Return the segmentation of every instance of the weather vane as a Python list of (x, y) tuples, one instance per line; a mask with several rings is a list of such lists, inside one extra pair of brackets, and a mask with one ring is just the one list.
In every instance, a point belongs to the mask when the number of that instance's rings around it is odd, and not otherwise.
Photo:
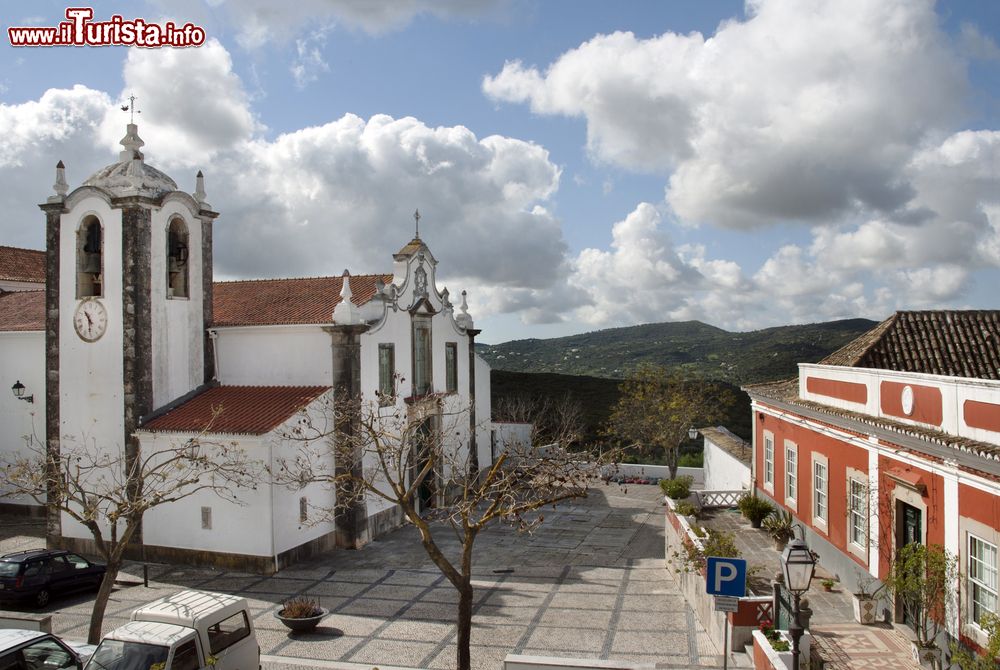
[(126, 112), (130, 112), (130, 124), (134, 124), (134, 116), (137, 112), (141, 114), (141, 110), (135, 110), (135, 104), (136, 96), (133, 94), (131, 94), (128, 99), (130, 104), (121, 106), (121, 110)]
[(415, 238), (419, 239), (419, 221), (421, 217), (418, 209), (414, 212), (415, 226)]

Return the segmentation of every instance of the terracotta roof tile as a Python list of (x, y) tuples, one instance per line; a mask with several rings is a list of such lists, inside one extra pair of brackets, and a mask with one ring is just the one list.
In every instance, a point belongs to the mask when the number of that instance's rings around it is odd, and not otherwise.
[(868, 332), (822, 360), (819, 364), (869, 368), (984, 379), (1000, 379), (1000, 310), (971, 310), (949, 311), (899, 311)]
[[(267, 279), (218, 282), (214, 283), (213, 326), (271, 325), (331, 323), (334, 307), (341, 301), (342, 276), (293, 279)], [(362, 305), (373, 297), (376, 291), (376, 280), (381, 279), (386, 285), (392, 281), (392, 275), (351, 275), (352, 303)]]
[[(260, 435), (269, 432), (330, 388), (322, 386), (218, 386), (211, 387), (176, 407), (154, 418), (141, 427), (146, 431), (187, 432), (207, 431), (211, 433)], [(217, 409), (221, 410), (213, 422), (213, 417)]]
[(749, 464), (751, 461), (751, 448), (749, 443), (735, 435), (723, 426), (711, 427), (699, 428), (698, 431), (707, 439), (740, 461)]
[(44, 251), (27, 249), (5, 246), (0, 246), (0, 280), (45, 283), (46, 274), (45, 259), (46, 255)]
[(0, 332), (8, 331), (43, 331), (45, 326), (45, 290), (0, 292)]

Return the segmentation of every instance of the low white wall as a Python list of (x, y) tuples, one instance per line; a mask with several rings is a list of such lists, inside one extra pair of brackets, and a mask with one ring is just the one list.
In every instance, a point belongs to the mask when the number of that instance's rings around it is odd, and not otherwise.
[[(622, 463), (618, 465), (618, 474), (627, 477), (642, 477), (666, 479), (670, 478), (669, 467), (664, 465)], [(678, 476), (691, 476), (693, 480), (692, 488), (699, 489), (706, 488), (705, 470), (703, 468), (679, 467), (677, 471)]]
[(504, 670), (631, 670), (637, 667), (635, 663), (627, 661), (603, 660), (595, 659), (551, 657), (508, 654), (504, 660)]
[(706, 436), (704, 440), (704, 469), (705, 489), (719, 491), (749, 489), (751, 482), (749, 464), (742, 461), (714, 443)]

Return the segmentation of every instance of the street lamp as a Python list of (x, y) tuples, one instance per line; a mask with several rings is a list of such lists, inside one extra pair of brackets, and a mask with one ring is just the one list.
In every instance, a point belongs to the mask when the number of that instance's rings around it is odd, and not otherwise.
[(34, 403), (33, 395), (25, 396), (24, 397), (25, 389), (26, 388), (18, 379), (15, 384), (11, 387), (14, 397), (20, 400), (30, 403)]
[(698, 437), (699, 431), (693, 426), (688, 429), (688, 436), (690, 440), (694, 440)]
[(800, 616), (800, 596), (808, 590), (815, 568), (815, 559), (803, 539), (794, 538), (787, 545), (780, 558), (783, 573), (786, 586), (793, 595), (793, 620), (789, 627), (789, 634), (792, 639), (792, 670), (799, 670), (799, 642), (803, 632)]

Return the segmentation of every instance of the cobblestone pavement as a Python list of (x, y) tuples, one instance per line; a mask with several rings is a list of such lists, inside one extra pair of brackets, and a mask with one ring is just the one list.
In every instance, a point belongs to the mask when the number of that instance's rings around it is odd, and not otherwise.
[[(497, 527), (487, 531), (477, 540), (472, 653), (474, 668), (499, 668), (507, 653), (628, 660), (643, 665), (667, 667), (721, 667), (721, 656), (678, 592), (671, 571), (664, 569), (663, 513), (658, 486), (632, 486), (626, 491), (613, 486), (599, 488), (586, 500), (566, 504), (547, 514), (546, 522), (530, 537)], [(141, 566), (130, 564), (126, 578), (140, 584), (116, 589), (109, 607), (105, 630), (124, 622), (137, 605), (188, 587), (235, 593), (249, 599), (267, 669), (332, 666), (325, 661), (431, 668), (454, 667), (456, 593), (426, 557), (412, 528), (402, 528), (358, 551), (337, 551), (269, 577), (186, 567), (150, 566), (150, 588), (141, 587)], [(316, 633), (290, 635), (273, 616), (284, 599), (300, 594), (318, 597), (331, 612)], [(70, 638), (85, 638), (92, 594), (55, 602), (51, 609), (54, 631)], [(5, 526), (0, 534), (0, 552), (38, 543)], [(455, 552), (457, 540), (442, 541), (446, 551)], [(35, 537), (43, 529), (35, 523)]]

